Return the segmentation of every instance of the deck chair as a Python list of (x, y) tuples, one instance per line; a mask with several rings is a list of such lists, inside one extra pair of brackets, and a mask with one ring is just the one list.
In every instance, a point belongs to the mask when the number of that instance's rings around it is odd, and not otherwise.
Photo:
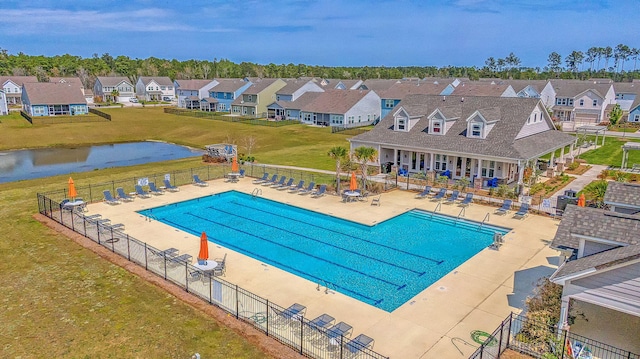
[(304, 180), (300, 180), (297, 185), (293, 185), (288, 188), (280, 188), (280, 190), (288, 190), (288, 192), (292, 193), (300, 191), (304, 186)]
[(182, 254), (182, 255), (174, 257), (171, 257), (170, 260), (175, 265), (182, 265), (185, 263), (190, 263), (192, 260), (192, 256), (188, 254)]
[(375, 197), (371, 200), (371, 205), (380, 206), (380, 202), (381, 196), (380, 194), (379, 196)]
[(148, 187), (149, 185), (149, 192), (155, 195), (159, 195), (164, 194), (164, 191), (161, 190), (156, 187), (154, 182), (149, 182)]
[(457, 200), (459, 195), (459, 191), (458, 190), (454, 190), (450, 196), (446, 201), (445, 203), (448, 204), (453, 204)]
[(226, 252), (222, 259), (218, 258), (214, 260), (217, 262), (217, 266), (213, 269), (213, 275), (216, 276), (220, 276), (220, 275), (224, 276), (226, 272), (226, 259), (227, 255)]
[(260, 184), (263, 186), (270, 186), (276, 183), (277, 183), (277, 179), (278, 175), (276, 174), (274, 174), (271, 178), (270, 180), (266, 180), (266, 181)]
[(282, 186), (285, 184), (286, 176), (281, 176), (279, 180), (279, 181), (276, 182), (270, 185), (270, 187), (275, 188)]
[(274, 320), (274, 325), (279, 326), (286, 325), (299, 318), (304, 316), (306, 311), (306, 306), (302, 305), (298, 303), (295, 303), (287, 308), (281, 311), (275, 308), (272, 308), (276, 314), (276, 318)]
[(472, 203), (473, 199), (473, 193), (467, 193), (465, 198), (464, 199), (460, 204), (460, 206), (465, 207), (469, 206)]
[(122, 201), (129, 202), (134, 200), (134, 197), (131, 196), (124, 192), (123, 188), (121, 187), (116, 188), (116, 190), (118, 197), (118, 199)]
[(282, 185), (274, 186), (272, 187), (278, 190), (284, 190), (289, 188), (294, 185), (293, 184), (293, 183), (295, 180), (294, 178), (290, 178), (288, 182)]
[(134, 186), (136, 194), (136, 195), (142, 198), (147, 198), (151, 197), (151, 194), (143, 189), (142, 186), (138, 185), (136, 185)]
[(315, 182), (311, 182), (308, 187), (299, 191), (298, 192), (299, 195), (305, 195), (313, 192), (313, 190), (315, 187)]
[(521, 219), (525, 218), (528, 214), (529, 208), (529, 204), (527, 203), (523, 203), (525, 204), (522, 204), (519, 210), (515, 213), (513, 217), (517, 219)]
[(263, 183), (268, 180), (269, 173), (267, 173), (265, 172), (261, 178), (257, 179), (252, 182), (254, 184), (259, 184)]
[(201, 180), (197, 174), (194, 174), (193, 177), (193, 184), (198, 186), (205, 187), (203, 186), (208, 186), (208, 183)]
[(426, 186), (424, 190), (420, 193), (415, 196), (415, 198), (420, 199), (426, 198), (430, 193), (432, 188), (431, 186)]
[(164, 185), (166, 190), (171, 192), (175, 192), (179, 191), (179, 188), (170, 184), (172, 183), (167, 179), (164, 180)]
[(108, 204), (113, 205), (121, 203), (120, 201), (113, 197), (110, 191), (109, 190), (105, 190), (103, 191), (104, 197), (104, 201)]
[(499, 215), (503, 215), (507, 214), (510, 210), (512, 204), (512, 200), (510, 199), (506, 199), (503, 203), (503, 205), (494, 212), (495, 214)]
[(350, 340), (345, 344), (344, 349), (345, 347), (346, 358), (352, 358), (358, 355), (366, 348), (371, 349), (373, 346), (374, 340), (371, 338), (363, 334), (361, 334), (356, 337)]
[(314, 198), (318, 198), (324, 196), (326, 191), (326, 184), (325, 186), (324, 184), (320, 186), (318, 190), (311, 193), (311, 197)]
[(325, 313), (315, 318), (308, 323), (309, 327), (316, 330), (325, 329), (329, 328), (334, 323), (335, 319), (335, 318)]
[(327, 338), (329, 341), (329, 345), (335, 347), (340, 345), (341, 337), (345, 337), (347, 338), (351, 336), (352, 330), (352, 326), (344, 322), (340, 322), (327, 330)]
[(446, 195), (446, 189), (444, 188), (440, 188), (439, 192), (431, 199), (434, 201), (439, 201), (443, 199)]

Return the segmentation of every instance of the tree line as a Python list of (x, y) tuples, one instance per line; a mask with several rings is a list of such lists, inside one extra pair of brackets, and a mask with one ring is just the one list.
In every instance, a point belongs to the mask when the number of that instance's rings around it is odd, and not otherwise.
[[(512, 52), (505, 58), (488, 57), (483, 67), (471, 66), (400, 66), (396, 67), (376, 66), (349, 67), (341, 66), (334, 67), (300, 64), (259, 64), (248, 62), (236, 63), (224, 58), (209, 60), (197, 60), (193, 59), (181, 61), (151, 57), (144, 59), (133, 58), (123, 55), (113, 56), (108, 53), (100, 55), (96, 53), (87, 58), (68, 54), (52, 56), (28, 55), (23, 53), (11, 54), (5, 49), (0, 49), (0, 76), (36, 76), (39, 81), (47, 81), (49, 77), (79, 77), (87, 88), (92, 88), (97, 76), (127, 76), (134, 84), (138, 76), (164, 76), (174, 79), (198, 79), (254, 77), (275, 78), (293, 78), (306, 77), (352, 79), (384, 79), (442, 77), (462, 77), (474, 80), (481, 78), (528, 79), (530, 80), (555, 78), (572, 79), (586, 79), (592, 77), (605, 77), (620, 81), (628, 81), (635, 78), (640, 78), (640, 72), (637, 68), (639, 49), (620, 44), (614, 48), (610, 47), (593, 47), (584, 52), (574, 50), (563, 58), (558, 52), (551, 53), (547, 60), (548, 65), (543, 68), (521, 66), (521, 60)], [(626, 65), (633, 60), (632, 70)]]

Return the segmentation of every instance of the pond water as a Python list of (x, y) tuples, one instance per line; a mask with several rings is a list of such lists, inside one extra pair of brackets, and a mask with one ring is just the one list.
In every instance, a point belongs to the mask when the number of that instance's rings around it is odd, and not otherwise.
[(137, 142), (128, 143), (68, 148), (51, 148), (13, 151), (0, 151), (0, 183), (45, 177), (76, 172), (83, 172), (106, 168), (126, 166), (193, 157), (202, 155), (205, 151), (192, 149), (182, 146), (159, 142)]

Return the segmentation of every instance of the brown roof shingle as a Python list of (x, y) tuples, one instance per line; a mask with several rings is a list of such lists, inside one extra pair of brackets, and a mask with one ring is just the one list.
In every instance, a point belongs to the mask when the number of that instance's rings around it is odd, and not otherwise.
[(80, 85), (71, 83), (26, 83), (23, 85), (31, 105), (53, 105), (60, 104), (64, 105), (71, 104), (86, 104), (86, 100)]

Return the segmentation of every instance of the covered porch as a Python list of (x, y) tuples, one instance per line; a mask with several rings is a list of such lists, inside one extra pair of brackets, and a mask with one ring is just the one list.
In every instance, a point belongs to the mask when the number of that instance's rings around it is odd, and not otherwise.
[(214, 98), (205, 98), (201, 100), (200, 101), (199, 106), (201, 111), (212, 112), (216, 112), (218, 103), (218, 100)]
[(190, 97), (185, 98), (185, 108), (188, 109), (200, 109), (200, 99), (196, 96), (188, 96)]

